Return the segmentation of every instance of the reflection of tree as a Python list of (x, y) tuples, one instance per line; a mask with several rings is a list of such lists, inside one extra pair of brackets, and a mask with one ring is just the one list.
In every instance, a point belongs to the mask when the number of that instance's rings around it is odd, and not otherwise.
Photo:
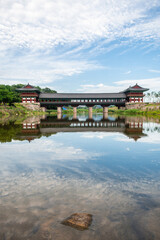
[(153, 128), (146, 127), (148, 128), (145, 129), (148, 133), (149, 131), (153, 133), (153, 132), (157, 132), (160, 133), (160, 127), (157, 127), (157, 126)]
[(16, 139), (16, 135), (20, 133), (21, 133), (22, 128), (21, 125), (14, 125), (13, 121), (12, 123), (5, 125), (0, 125), (0, 141), (1, 143), (10, 142), (14, 139)]
[[(24, 121), (18, 123), (17, 125), (17, 120), (14, 119), (5, 121), (5, 124), (3, 123), (0, 124), (0, 142), (2, 143), (7, 142), (11, 142), (13, 139), (22, 141), (26, 140), (30, 141), (36, 139), (43, 137), (41, 136), (49, 137), (54, 134), (57, 134), (57, 132), (62, 132), (66, 131), (70, 132), (83, 131), (91, 131), (91, 127), (93, 131), (116, 132), (124, 133), (127, 137), (132, 138), (136, 141), (140, 138), (146, 136), (144, 129), (143, 122), (149, 122), (145, 117), (121, 116), (118, 117), (113, 120), (107, 119), (104, 120), (103, 118), (99, 121), (93, 120), (89, 122), (88, 119), (83, 121), (75, 120), (70, 120), (67, 118), (59, 120), (55, 117), (49, 117), (42, 119), (36, 117), (28, 118)], [(160, 129), (159, 125), (155, 126), (146, 126), (145, 131), (149, 132), (156, 132), (160, 133)]]

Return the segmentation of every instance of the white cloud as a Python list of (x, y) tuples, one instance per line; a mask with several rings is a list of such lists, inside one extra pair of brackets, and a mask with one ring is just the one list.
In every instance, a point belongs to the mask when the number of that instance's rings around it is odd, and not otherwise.
[(139, 23), (128, 27), (125, 29), (124, 30), (124, 34), (125, 38), (127, 36), (134, 39), (139, 40), (146, 41), (150, 41), (151, 39), (155, 39), (155, 40), (159, 38), (160, 37), (160, 33), (159, 29), (157, 32), (157, 28), (160, 22), (160, 18), (158, 15), (158, 17), (151, 19), (146, 19), (144, 18), (139, 21)]
[(158, 152), (156, 151), (160, 152), (160, 148), (158, 149), (149, 149), (148, 151), (154, 152)]
[(125, 74), (127, 75), (131, 73), (131, 71), (130, 70), (124, 73)]
[(83, 85), (79, 86), (82, 87), (76, 91), (87, 92), (92, 93), (96, 93), (107, 92), (105, 93), (114, 92), (119, 92), (120, 90), (124, 90), (124, 88), (123, 87), (115, 86), (106, 85), (102, 83), (97, 84), (93, 85), (95, 84)]
[(113, 92), (117, 92), (122, 91), (129, 87), (134, 85), (137, 83), (145, 88), (148, 88), (153, 90), (151, 91), (156, 91), (159, 89), (160, 85), (160, 77), (156, 77), (158, 78), (139, 79), (133, 80), (126, 80), (118, 81), (114, 82), (114, 85), (107, 85), (102, 83), (96, 84), (91, 84), (81, 85), (81, 88), (77, 91), (88, 92), (94, 93), (97, 92), (107, 92), (105, 93)]
[(36, 49), (57, 46), (58, 44), (75, 43), (81, 41), (91, 42), (100, 38), (105, 38), (111, 40), (117, 39), (119, 37), (131, 37), (137, 39), (148, 40), (149, 38), (157, 40), (160, 35), (159, 24), (159, 18), (149, 19), (145, 20), (148, 10), (159, 5), (159, 1), (148, 1), (140, 0), (134, 1), (116, 0), (112, 1), (98, 0), (87, 1), (83, 0), (79, 2), (70, 0), (57, 0), (53, 1), (49, 0), (33, 0), (29, 1), (25, 0), (14, 1), (10, 0), (5, 1), (0, 3), (0, 28), (1, 32), (0, 36), (1, 42), (4, 46), (23, 46)]
[(129, 86), (135, 85), (137, 82), (140, 86), (144, 86), (142, 87), (147, 88), (157, 91), (158, 88), (159, 90), (160, 84), (160, 77), (156, 77), (158, 78), (150, 78), (142, 79), (128, 80), (124, 80), (115, 82), (115, 84), (121, 87), (123, 87), (123, 89), (127, 88)]
[[(1, 61), (0, 80), (10, 84), (20, 82), (32, 81), (32, 84), (38, 84), (43, 81), (44, 85), (64, 77), (101, 67), (96, 63), (90, 62), (87, 55), (82, 57), (83, 50), (89, 49), (88, 53), (104, 51), (111, 51), (127, 40), (127, 44), (133, 41), (145, 41), (147, 46), (150, 42), (156, 46), (160, 40), (159, 16), (149, 16), (149, 10), (160, 6), (158, 0), (151, 1), (141, 0), (132, 1), (118, 0), (90, 0), (86, 1), (60, 0), (6, 0), (0, 2), (0, 57)], [(108, 86), (102, 86), (98, 84), (97, 88), (99, 92), (104, 87), (104, 91), (112, 91), (112, 87)], [(116, 91), (121, 88), (115, 86), (114, 89)], [(94, 86), (91, 86), (92, 91), (95, 91)], [(118, 39), (118, 43), (112, 42)], [(47, 56), (54, 56), (54, 58), (50, 58)], [(109, 43), (113, 43), (110, 47)], [(24, 53), (23, 57), (20, 53)], [(130, 74), (129, 70), (126, 74)], [(28, 56), (26, 58), (25, 52)]]
[(160, 70), (150, 69), (149, 72), (156, 73), (160, 73)]
[(35, 85), (46, 85), (51, 83), (58, 79), (60, 79), (66, 76), (71, 76), (75, 74), (78, 74), (91, 69), (93, 70), (97, 68), (101, 68), (99, 65), (93, 62), (88, 62), (84, 60), (71, 60), (63, 59), (56, 57), (52, 57), (47, 54), (43, 54), (43, 57), (40, 53), (35, 54), (31, 53), (33, 54), (24, 55), (20, 57), (16, 56), (12, 57), (9, 59), (6, 57), (0, 58), (0, 66), (1, 64), (0, 73), (0, 83), (16, 84), (17, 83), (25, 83), (29, 82)]

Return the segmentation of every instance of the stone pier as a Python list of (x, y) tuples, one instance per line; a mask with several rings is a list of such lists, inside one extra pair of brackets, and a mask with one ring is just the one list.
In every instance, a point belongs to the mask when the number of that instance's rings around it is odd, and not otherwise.
[(62, 119), (62, 114), (57, 112), (57, 119), (60, 120)]
[(107, 119), (108, 117), (108, 107), (103, 107), (103, 119)]
[(57, 119), (59, 119), (59, 121), (62, 117), (62, 107), (57, 107)]
[(73, 119), (77, 119), (77, 107), (73, 107)]
[(62, 115), (62, 107), (57, 107), (57, 113), (61, 113)]
[(93, 111), (93, 107), (89, 107), (89, 119), (92, 119)]

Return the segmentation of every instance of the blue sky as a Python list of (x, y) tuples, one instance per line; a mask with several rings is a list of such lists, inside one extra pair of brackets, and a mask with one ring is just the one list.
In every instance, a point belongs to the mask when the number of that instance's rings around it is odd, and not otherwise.
[(0, 84), (28, 83), (55, 89), (59, 92), (115, 92), (120, 91), (131, 85), (137, 83), (154, 91), (160, 91), (160, 0), (154, 0), (80, 0), (82, 1), (72, 0), (6, 0), (0, 2)]

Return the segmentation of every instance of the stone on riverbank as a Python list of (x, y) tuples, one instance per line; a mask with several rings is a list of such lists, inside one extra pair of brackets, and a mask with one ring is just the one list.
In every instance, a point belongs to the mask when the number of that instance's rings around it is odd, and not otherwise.
[(70, 226), (79, 230), (84, 230), (88, 229), (92, 222), (92, 215), (87, 213), (75, 213), (73, 214), (69, 217), (61, 222), (61, 223), (65, 225)]

